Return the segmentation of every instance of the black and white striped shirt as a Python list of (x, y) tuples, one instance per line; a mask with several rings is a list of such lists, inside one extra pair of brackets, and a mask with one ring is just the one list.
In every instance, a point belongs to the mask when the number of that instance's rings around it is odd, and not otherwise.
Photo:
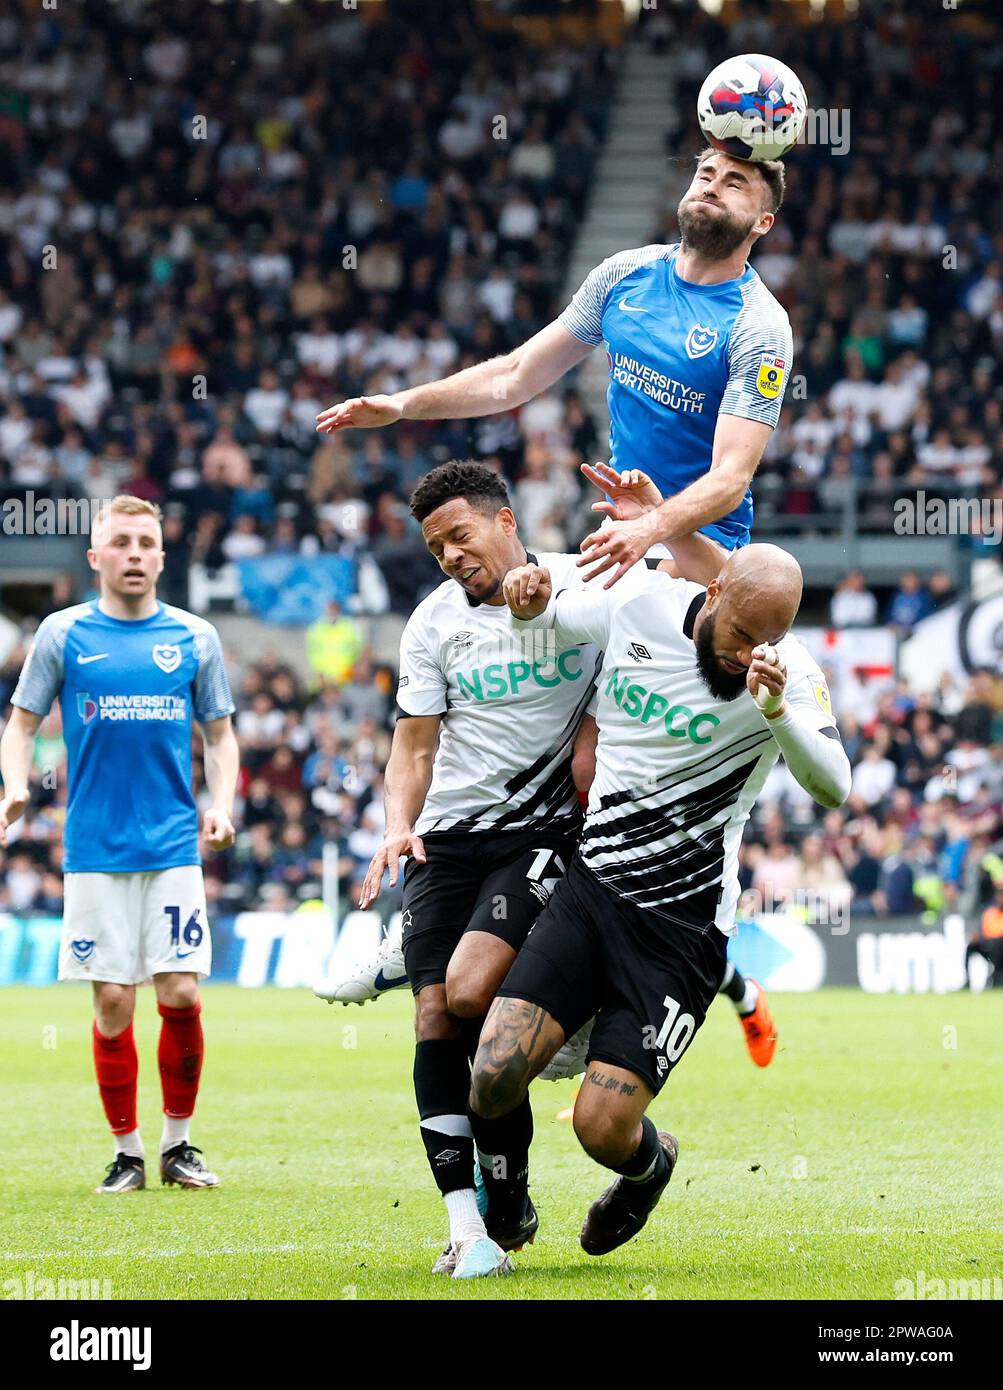
[[(512, 620), (515, 630), (552, 629), (558, 644), (589, 640), (605, 650), (595, 707), (599, 728), (596, 768), (581, 847), (583, 861), (605, 885), (641, 907), (698, 926), (713, 922), (723, 933), (732, 934), (739, 893), (738, 852), (745, 821), (780, 751), (767, 722), (747, 690), (730, 702), (713, 698), (699, 674), (692, 633), (705, 593), (700, 586), (639, 565), (608, 591), (597, 586), (561, 593), (559, 583), (545, 613), (532, 620)], [(777, 644), (788, 671), (785, 702), (797, 716), (817, 728), (835, 727), (824, 676), (800, 642), (789, 634)]]

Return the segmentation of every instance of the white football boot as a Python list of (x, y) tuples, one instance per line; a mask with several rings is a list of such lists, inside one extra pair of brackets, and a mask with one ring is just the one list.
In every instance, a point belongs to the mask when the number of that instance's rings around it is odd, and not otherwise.
[(584, 1073), (591, 1034), (595, 1019), (588, 1022), (574, 1035), (563, 1044), (544, 1069), (539, 1074), (540, 1079), (554, 1081), (568, 1079)]
[(514, 1265), (509, 1255), (486, 1235), (475, 1235), (459, 1243), (455, 1250), (455, 1262), (452, 1274), (452, 1279), (461, 1279), (509, 1275), (514, 1273)]
[(356, 963), (341, 974), (318, 983), (314, 988), (315, 995), (329, 1003), (340, 1002), (345, 1005), (352, 1003), (360, 1005), (379, 998), (383, 994), (409, 984), (404, 962), (401, 925), (384, 938), (373, 957), (367, 962)]

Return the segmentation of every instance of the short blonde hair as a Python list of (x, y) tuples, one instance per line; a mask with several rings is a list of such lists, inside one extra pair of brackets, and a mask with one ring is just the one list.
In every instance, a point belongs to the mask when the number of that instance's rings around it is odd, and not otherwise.
[(159, 506), (147, 500), (128, 494), (120, 494), (102, 505), (93, 518), (91, 530), (91, 538), (92, 546), (99, 528), (109, 521), (113, 513), (120, 513), (128, 515), (148, 515), (153, 517), (158, 525), (162, 525), (162, 513)]

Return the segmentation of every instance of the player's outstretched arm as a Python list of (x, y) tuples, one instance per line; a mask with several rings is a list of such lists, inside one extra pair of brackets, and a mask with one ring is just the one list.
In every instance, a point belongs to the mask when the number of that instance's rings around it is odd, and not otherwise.
[[(511, 613), (513, 625), (517, 631), (553, 630), (552, 646), (561, 647), (578, 643), (592, 642), (604, 648), (609, 636), (610, 614), (610, 597), (597, 587), (594, 591), (566, 590), (554, 595), (549, 571), (537, 564), (528, 564), (509, 571), (503, 582), (503, 595)], [(554, 660), (553, 648), (545, 641), (541, 646), (534, 640), (531, 648), (526, 651), (527, 659)]]
[(818, 710), (806, 700), (804, 709), (789, 695), (786, 668), (776, 649), (767, 643), (753, 649), (753, 660), (747, 676), (747, 687), (757, 702), (783, 755), (787, 767), (802, 787), (820, 804), (831, 809), (841, 806), (849, 797), (851, 786), (851, 766), (834, 724), (827, 722), (820, 725), (817, 718)]
[[(638, 469), (618, 471), (606, 463), (581, 464), (582, 474), (605, 494), (603, 499), (592, 504), (592, 510), (608, 516), (612, 520), (636, 520), (657, 509), (663, 501), (660, 491), (647, 474)], [(724, 558), (722, 548), (699, 531), (674, 538), (667, 544), (673, 558), (660, 563), (658, 568), (672, 576), (706, 585), (719, 574)], [(586, 584), (600, 570), (584, 574)]]
[(549, 387), (593, 350), (555, 320), (512, 352), (465, 369), (446, 378), (394, 394), (354, 398), (331, 407), (317, 415), (317, 432), (330, 434), (344, 428), (371, 428), (389, 425), (401, 420), (474, 418), (515, 409)]
[(231, 848), (236, 837), (232, 817), (240, 764), (239, 748), (230, 716), (225, 716), (216, 720), (208, 720), (201, 726), (204, 744), (203, 756), (206, 782), (210, 795), (211, 803), (203, 818), (203, 833), (208, 846), (216, 852)]
[(414, 833), (414, 827), (425, 801), (431, 781), (433, 765), (441, 724), (441, 714), (429, 715), (399, 716), (395, 727), (391, 751), (385, 774), (384, 793), (386, 828), (382, 844), (373, 856), (360, 893), (360, 907), (365, 910), (380, 894), (384, 872), (388, 870), (390, 887), (397, 884), (400, 858), (410, 856), (420, 863), (427, 862), (422, 839)]
[(22, 816), (29, 802), (29, 776), (35, 737), (41, 721), (41, 715), (13, 705), (9, 720), (0, 739), (0, 777), (4, 793), (0, 801), (0, 846), (7, 845), (7, 829)]
[(675, 538), (695, 532), (720, 520), (740, 504), (758, 465), (772, 430), (771, 426), (755, 420), (723, 414), (718, 417), (710, 470), (677, 495), (662, 502), (656, 509), (633, 521), (614, 522), (582, 540), (580, 565), (595, 565), (590, 578), (610, 570), (608, 585), (614, 584), (656, 543), (671, 544)]

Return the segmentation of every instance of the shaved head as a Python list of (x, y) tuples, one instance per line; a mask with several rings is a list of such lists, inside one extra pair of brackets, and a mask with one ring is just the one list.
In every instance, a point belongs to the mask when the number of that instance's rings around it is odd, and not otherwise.
[(708, 588), (706, 601), (694, 625), (698, 667), (707, 686), (718, 699), (735, 699), (746, 687), (746, 673), (752, 661), (752, 650), (763, 643), (775, 644), (787, 633), (799, 610), (804, 580), (797, 560), (786, 551), (772, 544), (751, 544), (732, 553)]
[(763, 630), (763, 635), (756, 640), (774, 642), (789, 629), (799, 609), (803, 590), (803, 575), (798, 561), (788, 552), (774, 544), (751, 544), (732, 553), (724, 565), (718, 577), (719, 606), (731, 615), (747, 619)]

